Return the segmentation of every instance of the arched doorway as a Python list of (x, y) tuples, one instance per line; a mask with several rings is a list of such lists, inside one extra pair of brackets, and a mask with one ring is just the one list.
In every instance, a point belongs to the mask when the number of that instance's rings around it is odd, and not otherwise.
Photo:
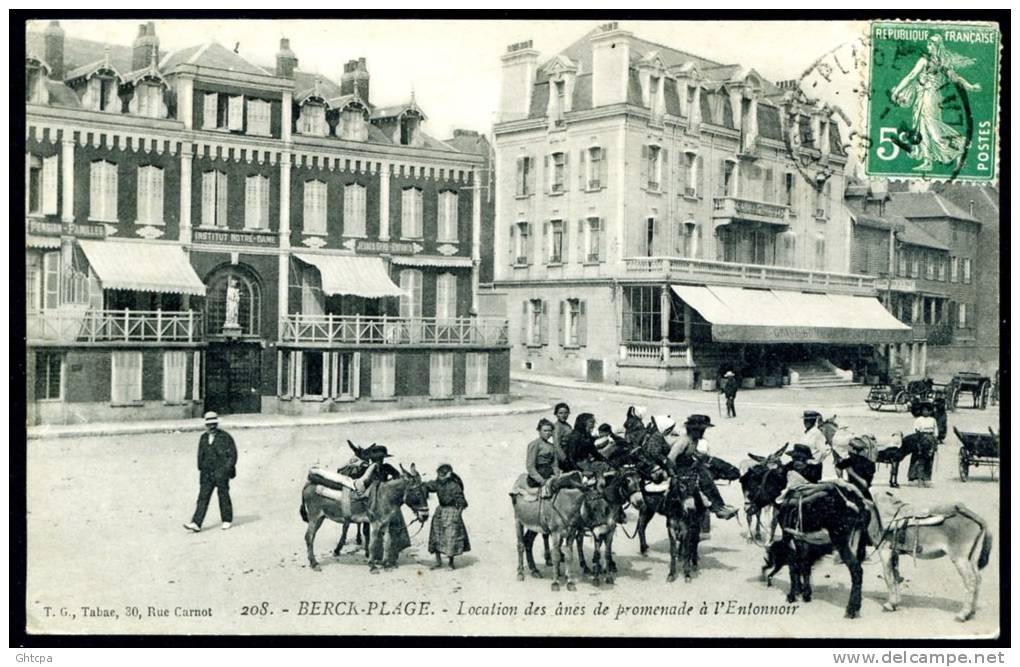
[[(205, 318), (207, 339), (205, 408), (222, 414), (257, 413), (261, 411), (261, 323), (262, 289), (261, 281), (255, 271), (244, 265), (229, 265), (213, 271), (206, 280), (207, 290)], [(229, 295), (230, 290), (236, 290), (236, 309), (228, 308), (228, 302), (234, 295)]]

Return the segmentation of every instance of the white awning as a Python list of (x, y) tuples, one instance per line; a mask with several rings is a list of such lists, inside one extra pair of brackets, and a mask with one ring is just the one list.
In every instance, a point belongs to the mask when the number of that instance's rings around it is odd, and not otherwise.
[(328, 295), (349, 295), (371, 298), (399, 296), (404, 293), (390, 278), (384, 266), (382, 259), (378, 257), (339, 255), (323, 255), (295, 253), (296, 258), (317, 268), (321, 275), (323, 292)]
[(912, 339), (912, 328), (898, 320), (874, 297), (714, 286), (673, 285), (672, 289), (680, 298), (711, 324), (712, 339), (721, 342), (861, 344), (908, 342)]
[(166, 244), (79, 240), (78, 243), (104, 289), (115, 289), (152, 292), (166, 292), (204, 296), (206, 292), (205, 286), (195, 272), (181, 246)]
[(473, 264), (471, 257), (455, 256), (432, 256), (410, 255), (395, 255), (390, 258), (391, 264), (401, 266), (424, 267), (430, 267), (471, 268)]

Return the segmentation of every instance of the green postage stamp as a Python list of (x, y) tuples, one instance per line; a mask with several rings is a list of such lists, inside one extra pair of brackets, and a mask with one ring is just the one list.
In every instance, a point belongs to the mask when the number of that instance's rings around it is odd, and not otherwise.
[(911, 22), (875, 22), (870, 27), (869, 92), (867, 112), (868, 134), (866, 173), (870, 176), (941, 180), (993, 181), (997, 179), (1000, 32), (994, 25)]

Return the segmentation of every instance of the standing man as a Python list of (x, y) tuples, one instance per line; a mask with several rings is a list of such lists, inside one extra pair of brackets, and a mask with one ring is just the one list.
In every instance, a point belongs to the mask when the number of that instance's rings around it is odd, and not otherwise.
[(236, 476), (237, 451), (233, 438), (226, 432), (218, 429), (218, 415), (214, 412), (207, 412), (204, 418), (207, 431), (200, 437), (198, 451), (198, 467), (200, 474), (200, 488), (195, 512), (191, 521), (184, 524), (184, 528), (196, 533), (200, 531), (213, 490), (217, 491), (218, 500), (223, 530), (230, 529), (233, 517), (233, 513), (229, 490), (229, 480)]
[(723, 378), (722, 391), (726, 400), (727, 418), (736, 418), (735, 405), (735, 399), (738, 389), (738, 384), (735, 375), (731, 369), (724, 374)]

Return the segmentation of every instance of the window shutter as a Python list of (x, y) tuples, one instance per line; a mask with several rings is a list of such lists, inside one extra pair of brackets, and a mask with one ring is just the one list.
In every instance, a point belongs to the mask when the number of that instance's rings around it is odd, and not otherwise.
[(586, 227), (586, 220), (583, 218), (578, 221), (576, 228), (576, 236), (574, 246), (576, 250), (576, 260), (578, 264), (584, 264), (587, 260), (587, 246), (585, 229)]
[(201, 225), (206, 227), (215, 226), (216, 222), (215, 218), (216, 212), (216, 188), (217, 172), (210, 171), (203, 173), (202, 179), (202, 210)]
[(671, 164), (669, 160), (669, 151), (665, 148), (661, 148), (659, 158), (659, 168), (661, 173), (659, 175), (660, 190), (666, 193), (669, 189), (671, 178), (670, 172), (671, 168)]
[(228, 226), (227, 221), (227, 208), (228, 186), (227, 188), (228, 179), (227, 174), (223, 172), (216, 172), (216, 185), (215, 190), (216, 194), (215, 207), (215, 225), (225, 228)]
[(152, 205), (152, 216), (151, 221), (155, 224), (164, 224), (164, 192), (163, 169), (154, 166), (150, 170), (151, 179), (150, 186), (150, 194)]
[(678, 152), (675, 178), (678, 196), (684, 196), (688, 185), (687, 153), (682, 152)]
[(548, 345), (549, 341), (549, 333), (548, 300), (540, 300), (540, 342), (543, 345)]
[(522, 303), (521, 325), (520, 332), (521, 343), (525, 345), (529, 343), (528, 337), (529, 311), (529, 301), (525, 299)]
[(566, 192), (569, 188), (570, 178), (570, 160), (569, 162), (570, 152), (563, 152), (563, 168), (562, 191)]
[(726, 197), (726, 185), (725, 181), (726, 165), (726, 160), (720, 160), (718, 164), (719, 166), (717, 180), (717, 196), (722, 197)]
[(203, 106), (202, 129), (216, 129), (217, 125), (218, 94), (214, 93), (206, 93), (203, 99)]
[(599, 148), (600, 152), (599, 173), (598, 175), (600, 188), (608, 188), (608, 155), (606, 147), (603, 146)]
[(508, 243), (508, 265), (512, 267), (516, 264), (517, 259), (516, 236), (517, 224), (511, 224), (509, 228)]
[(578, 304), (579, 310), (577, 329), (578, 333), (578, 345), (584, 347), (587, 343), (587, 327), (586, 300), (581, 299)]
[(228, 97), (228, 121), (227, 125), (229, 130), (234, 130), (239, 131), (243, 130), (244, 100), (243, 96), (238, 95)]
[(536, 176), (536, 160), (531, 156), (524, 158), (527, 162), (528, 168), (526, 173), (527, 189), (527, 194), (532, 194), (535, 192)]
[(524, 164), (525, 158), (518, 157), (516, 161), (516, 178), (515, 183), (516, 193), (518, 196), (523, 195), (526, 187), (525, 179)]
[(694, 163), (694, 168), (696, 173), (695, 180), (696, 196), (700, 197), (704, 196), (705, 189), (704, 184), (704, 161), (703, 157), (698, 155)]
[(607, 248), (607, 226), (604, 218), (597, 218), (597, 223), (599, 234), (598, 260), (601, 264), (607, 262), (608, 257)]
[(547, 264), (550, 263), (551, 257), (550, 223), (546, 220), (542, 226), (540, 258), (542, 258), (543, 262)]
[(563, 300), (559, 300), (558, 332), (559, 346), (564, 347), (568, 344), (567, 337), (567, 331), (566, 312), (567, 302)]
[(544, 155), (544, 170), (545, 190), (547, 194), (552, 191), (553, 175), (550, 167), (551, 159), (550, 155)]
[(59, 157), (54, 155), (43, 159), (42, 178), (40, 183), (42, 200), (42, 213), (45, 215), (54, 215), (58, 213), (58, 163)]
[(139, 167), (137, 171), (136, 204), (136, 218), (139, 223), (149, 223), (151, 220), (151, 208), (150, 175), (148, 167)]
[(255, 176), (248, 176), (245, 182), (245, 222), (244, 226), (249, 229), (253, 228), (257, 225), (257, 220), (255, 208), (257, 200)]
[(579, 188), (582, 192), (587, 189), (587, 174), (588, 170), (587, 161), (587, 149), (582, 149), (579, 154), (578, 168)]
[(649, 147), (646, 145), (642, 145), (641, 148), (640, 171), (640, 186), (646, 189), (649, 181), (648, 165), (649, 155)]

